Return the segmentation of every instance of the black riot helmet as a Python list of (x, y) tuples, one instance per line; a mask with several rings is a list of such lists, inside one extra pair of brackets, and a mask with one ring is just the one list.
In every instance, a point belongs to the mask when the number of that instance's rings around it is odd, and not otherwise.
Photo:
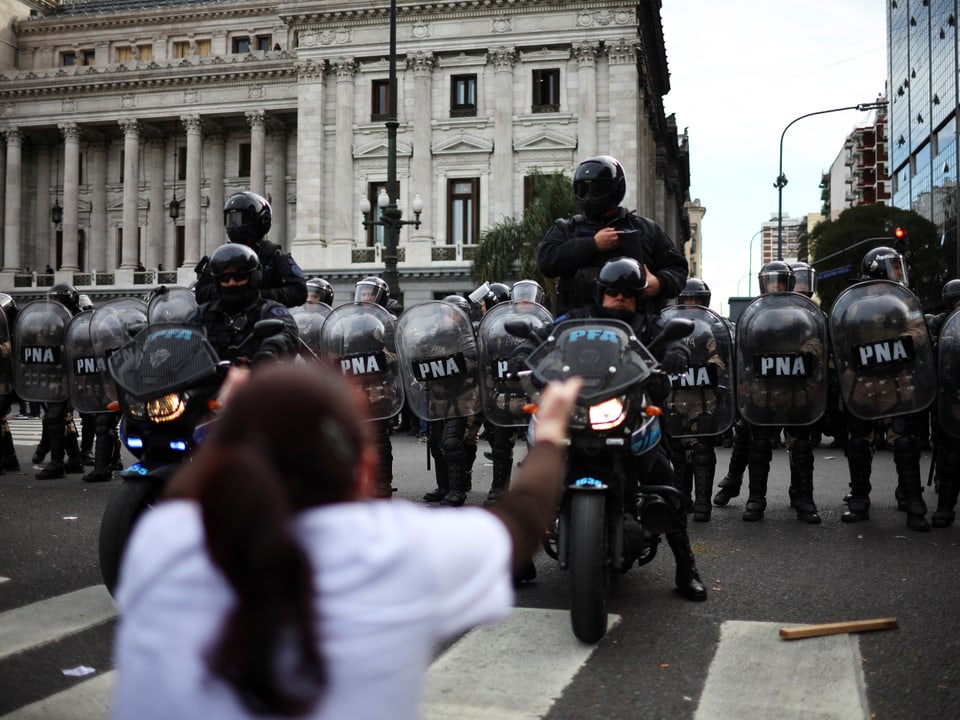
[(449, 303), (459, 308), (469, 317), (472, 315), (471, 302), (461, 295), (452, 294), (443, 298), (443, 302)]
[(681, 305), (694, 305), (708, 307), (710, 303), (712, 295), (707, 283), (699, 278), (691, 277), (687, 279), (684, 289), (679, 295), (679, 300)]
[(955, 309), (960, 299), (960, 279), (953, 279), (946, 282), (942, 290), (942, 298), (945, 308), (949, 311)]
[[(229, 243), (219, 246), (210, 256), (209, 269), (216, 281), (217, 290), (221, 302), (226, 309), (236, 310), (247, 306), (259, 296), (262, 280), (262, 271), (257, 254), (253, 249), (245, 245)], [(249, 280), (244, 284), (223, 284), (235, 280), (242, 280), (244, 277)]]
[(246, 191), (231, 195), (227, 200), (224, 206), (224, 226), (230, 242), (248, 245), (252, 245), (258, 242), (269, 232), (272, 222), (272, 210), (268, 201), (257, 193)]
[(335, 294), (333, 286), (325, 278), (312, 278), (306, 282), (307, 290), (307, 303), (324, 303), (332, 306)]
[(510, 300), (510, 288), (505, 283), (495, 282), (490, 284), (487, 294), (483, 297), (482, 301), (485, 311), (489, 311), (493, 307), (498, 304)]
[(608, 260), (600, 270), (596, 282), (596, 294), (595, 299), (598, 307), (602, 306), (604, 293), (619, 291), (637, 298), (639, 304), (643, 291), (647, 284), (645, 268), (635, 259), (628, 257), (621, 257)]
[(809, 298), (814, 294), (816, 287), (816, 272), (814, 268), (806, 262), (800, 261), (796, 261), (789, 264), (795, 275), (795, 291)]
[(542, 305), (544, 300), (545, 293), (543, 288), (536, 280), (525, 279), (515, 282), (511, 290), (511, 299), (515, 301), (525, 301), (534, 302)]
[(354, 300), (357, 302), (371, 302), (386, 307), (387, 302), (389, 295), (389, 287), (385, 280), (379, 277), (373, 276), (369, 276), (364, 278), (356, 283), (355, 294)]
[(67, 283), (57, 283), (51, 287), (47, 294), (47, 299), (59, 302), (65, 306), (73, 314), (80, 312), (79, 299), (79, 294), (75, 287)]
[(793, 291), (796, 283), (796, 276), (788, 263), (779, 260), (775, 260), (765, 264), (758, 273), (758, 277), (761, 294), (766, 294), (774, 292), (782, 292)]
[(588, 220), (599, 221), (618, 207), (625, 194), (626, 188), (625, 174), (619, 162), (613, 157), (602, 155), (585, 159), (576, 169), (573, 181), (573, 189), (575, 198)]
[(881, 246), (867, 252), (862, 261), (862, 279), (884, 279), (900, 283), (906, 287), (909, 287), (906, 267), (902, 255), (892, 248)]

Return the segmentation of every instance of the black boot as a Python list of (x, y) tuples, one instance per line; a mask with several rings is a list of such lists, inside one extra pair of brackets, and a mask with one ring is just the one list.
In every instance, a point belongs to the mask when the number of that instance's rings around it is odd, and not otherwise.
[(726, 506), (732, 498), (739, 496), (742, 484), (743, 475), (747, 468), (749, 457), (750, 435), (746, 427), (741, 420), (733, 429), (733, 445), (727, 473), (723, 479), (718, 483), (718, 490), (713, 499), (713, 504), (719, 507)]
[[(957, 503), (960, 486), (957, 482), (954, 474), (960, 459), (960, 452), (938, 448), (935, 473), (935, 485), (938, 499), (937, 508), (931, 518), (932, 527), (943, 528), (952, 525), (955, 519), (955, 508)], [(938, 439), (938, 445), (946, 439), (942, 437)]]
[(63, 420), (61, 416), (48, 424), (45, 417), (44, 422), (50, 454), (50, 461), (43, 469), (36, 473), (35, 477), (40, 480), (61, 478), (65, 476), (64, 465), (64, 437)]
[(433, 462), (437, 486), (434, 490), (426, 493), (422, 498), (423, 502), (431, 503), (438, 502), (443, 499), (449, 490), (449, 482), (447, 461), (441, 449), (443, 421), (433, 421), (428, 423), (428, 468), (431, 457)]
[(500, 500), (509, 488), (512, 468), (512, 457), (509, 461), (505, 458), (496, 458), (495, 456), (493, 466), (493, 476), (490, 490), (484, 502), (484, 507), (490, 507)]
[(696, 567), (695, 560), (686, 531), (682, 530), (669, 533), (665, 536), (676, 560), (675, 584), (682, 596), (688, 600), (697, 601), (704, 601), (707, 597), (707, 592)]
[(0, 443), (0, 456), (2, 464), (4, 470), (15, 471), (19, 471), (20, 467), (12, 435), (4, 422), (4, 429)]
[(791, 478), (790, 492), (791, 500), (791, 505), (797, 513), (797, 519), (809, 524), (818, 524), (822, 522), (813, 498), (813, 459), (812, 444), (810, 440), (804, 437), (797, 437), (793, 441), (789, 455)]
[(870, 481), (872, 460), (872, 449), (868, 440), (864, 438), (859, 437), (849, 439), (845, 444), (845, 453), (847, 457), (850, 476), (850, 492), (846, 499), (847, 509), (841, 516), (841, 521), (847, 523), (863, 522), (869, 519), (870, 497), (871, 485)]
[(463, 488), (463, 467), (459, 458), (454, 460), (448, 458), (449, 489), (446, 495), (440, 500), (440, 504), (446, 506), (458, 507), (463, 505), (466, 500), (466, 492)]
[(94, 443), (93, 469), (82, 477), (83, 481), (88, 483), (108, 481), (112, 479), (112, 464), (114, 447), (117, 441), (116, 432), (105, 425), (102, 421), (98, 420)]
[(692, 468), (694, 493), (693, 518), (695, 522), (708, 522), (711, 518), (712, 507), (710, 498), (715, 474), (716, 458), (713, 446), (705, 442), (698, 442), (694, 447)]
[(470, 492), (472, 488), (473, 469), (479, 446), (467, 443), (465, 446), (464, 460), (463, 479), (463, 491)]
[(763, 519), (766, 506), (766, 497), (768, 477), (770, 462), (772, 458), (771, 441), (757, 438), (752, 442), (749, 454), (749, 496), (742, 517), (743, 521), (755, 522)]
[(927, 508), (922, 496), (922, 485), (920, 467), (920, 452), (917, 440), (913, 436), (905, 435), (895, 439), (893, 445), (894, 457), (898, 478), (898, 485), (906, 506), (907, 520), (907, 527), (915, 531), (926, 532), (930, 531), (930, 525), (926, 519)]
[(71, 474), (84, 472), (84, 466), (79, 445), (78, 438), (75, 427), (65, 429), (64, 442), (64, 446), (66, 458), (64, 465), (64, 471)]

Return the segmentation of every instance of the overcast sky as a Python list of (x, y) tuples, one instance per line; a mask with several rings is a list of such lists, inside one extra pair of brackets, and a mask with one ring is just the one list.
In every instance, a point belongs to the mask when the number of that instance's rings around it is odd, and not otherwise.
[[(703, 251), (703, 278), (713, 290), (712, 309), (727, 314), (729, 296), (756, 294), (760, 255), (760, 237), (754, 241), (751, 264), (750, 239), (777, 212), (778, 194), (773, 184), (778, 174), (780, 138), (787, 124), (803, 114), (874, 101), (886, 88), (886, 4), (880, 0), (807, 0), (798, 3), (743, 0), (734, 4), (699, 0), (662, 0), (662, 20), (672, 90), (664, 99), (667, 114), (675, 114), (679, 131), (688, 130), (690, 150), (690, 196), (707, 208), (702, 225)], [(852, 110), (803, 118), (786, 131), (783, 145), (783, 170), (790, 183), (783, 189), (783, 216), (797, 217), (821, 210), (819, 180), (840, 153), (846, 135), (870, 115)]]

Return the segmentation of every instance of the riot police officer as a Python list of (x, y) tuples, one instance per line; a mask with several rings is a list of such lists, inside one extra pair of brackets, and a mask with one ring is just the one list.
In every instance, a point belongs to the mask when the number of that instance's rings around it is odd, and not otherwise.
[[(899, 508), (907, 513), (907, 527), (916, 531), (930, 531), (930, 525), (926, 518), (927, 507), (923, 499), (920, 465), (921, 452), (914, 427), (915, 418), (912, 414), (883, 415), (883, 408), (894, 406), (900, 399), (892, 395), (874, 396), (859, 384), (844, 401), (859, 403), (873, 411), (874, 419), (865, 419), (847, 410), (845, 419), (848, 433), (845, 450), (850, 476), (850, 492), (845, 498), (847, 509), (841, 516), (842, 522), (853, 523), (869, 520), (872, 462), (874, 450), (874, 420), (880, 420), (888, 443), (892, 446), (898, 481), (895, 495)], [(907, 271), (902, 255), (892, 248), (883, 246), (868, 251), (861, 261), (861, 281), (887, 280), (900, 285), (919, 308), (919, 301), (909, 293)], [(845, 337), (838, 337), (833, 324), (844, 321), (844, 315), (838, 307), (844, 295), (840, 295), (831, 312), (831, 327), (834, 346), (849, 341), (849, 336), (861, 329), (883, 328), (892, 321), (892, 317), (857, 317), (858, 326), (846, 328)], [(888, 284), (868, 285), (862, 283), (861, 296), (853, 302), (849, 315), (871, 311), (862, 309), (870, 298), (881, 298), (890, 292)], [(925, 326), (910, 328), (918, 336), (910, 338), (914, 347), (919, 348), (929, 341)], [(840, 382), (855, 374), (854, 368), (845, 367)], [(843, 362), (843, 353), (837, 353), (837, 362)], [(860, 286), (856, 285), (845, 292), (850, 293)]]
[[(307, 298), (306, 282), (302, 271), (291, 255), (285, 252), (277, 245), (265, 239), (272, 225), (272, 210), (268, 201), (256, 193), (247, 191), (233, 194), (226, 201), (224, 207), (224, 225), (230, 243), (245, 245), (254, 249), (261, 267), (262, 279), (261, 295), (266, 299), (275, 301), (287, 307), (295, 307), (303, 304)], [(210, 302), (218, 297), (217, 284), (209, 265), (210, 259), (204, 257), (197, 266), (198, 278), (195, 291), (198, 302)]]
[[(0, 396), (0, 474), (7, 470), (19, 471), (20, 467), (12, 435), (6, 418), (10, 412), (15, 396), (12, 387), (10, 391)], [(13, 297), (6, 293), (0, 293), (0, 312), (4, 321), (6, 339), (0, 346), (0, 351), (5, 369), (5, 382), (11, 382), (13, 369), (12, 364), (15, 353), (12, 340), (13, 328), (19, 307)]]
[(322, 303), (332, 307), (335, 295), (334, 289), (330, 282), (323, 278), (318, 277), (309, 279), (306, 283), (307, 293), (306, 304)]
[[(257, 362), (292, 355), (299, 347), (298, 326), (286, 308), (278, 302), (262, 297), (261, 293), (262, 271), (257, 254), (248, 246), (237, 243), (228, 243), (217, 248), (210, 257), (208, 270), (216, 282), (216, 299), (200, 304), (190, 322), (203, 326), (208, 338), (221, 360), (237, 361), (247, 359)], [(280, 333), (259, 339), (252, 335), (255, 323), (263, 319), (280, 319), (284, 324)]]
[[(592, 304), (556, 318), (555, 324), (569, 318), (602, 317), (620, 320), (630, 325), (642, 343), (650, 343), (658, 332), (658, 315), (649, 308), (655, 301), (643, 301), (648, 279), (645, 267), (634, 258), (618, 257), (607, 261), (600, 269), (595, 284), (595, 292)], [(676, 563), (675, 584), (685, 599), (698, 601), (707, 599), (707, 592), (698, 572), (686, 527), (686, 512), (677, 514), (677, 524), (665, 534)], [(639, 458), (645, 480), (653, 484), (676, 486), (676, 478), (670, 459), (667, 443), (660, 442), (653, 450)], [(690, 359), (690, 350), (679, 342), (671, 342), (662, 350), (661, 367), (667, 374), (678, 374), (685, 371)], [(518, 361), (534, 349), (538, 343), (527, 341), (517, 349), (517, 353), (511, 361), (512, 366), (519, 367)]]
[[(49, 462), (34, 476), (38, 479), (54, 479), (64, 477), (65, 473), (82, 473), (84, 467), (80, 451), (76, 426), (73, 420), (72, 407), (68, 399), (61, 402), (47, 402), (42, 421), (42, 435), (34, 456), (34, 462), (40, 462), (48, 449), (50, 454)], [(57, 283), (50, 288), (47, 295), (48, 300), (60, 303), (74, 316), (81, 311), (79, 305), (79, 293), (73, 286), (66, 283)]]
[[(960, 305), (960, 279), (951, 279), (943, 286), (941, 294), (944, 311), (927, 319), (927, 325), (940, 357), (939, 379), (940, 389), (937, 412), (932, 413), (934, 445), (934, 483), (937, 494), (937, 508), (931, 516), (931, 526), (938, 528), (951, 526), (955, 519), (955, 510), (960, 492), (960, 479), (958, 475), (960, 464), (960, 445), (956, 436), (960, 426), (950, 421), (957, 416), (957, 405), (953, 400), (956, 384), (952, 374), (956, 365), (952, 351), (956, 348), (959, 338), (948, 328), (949, 337), (941, 343), (941, 332), (947, 319), (952, 316)], [(953, 367), (943, 367), (950, 362)], [(945, 417), (946, 427), (941, 416)]]
[(599, 270), (609, 260), (620, 257), (632, 257), (645, 266), (647, 282), (643, 292), (643, 301), (648, 305), (652, 302), (658, 310), (670, 299), (677, 297), (684, 286), (688, 273), (688, 263), (658, 223), (619, 206), (626, 193), (626, 181), (622, 166), (615, 158), (603, 155), (585, 159), (577, 166), (573, 181), (574, 195), (583, 212), (570, 218), (555, 220), (538, 246), (537, 259), (539, 269), (547, 277), (558, 278), (555, 311), (557, 315), (591, 303)]

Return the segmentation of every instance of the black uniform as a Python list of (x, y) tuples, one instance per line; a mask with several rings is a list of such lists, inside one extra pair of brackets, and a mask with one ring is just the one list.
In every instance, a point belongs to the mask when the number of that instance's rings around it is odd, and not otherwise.
[[(264, 238), (250, 246), (257, 254), (262, 270), (262, 281), (261, 294), (263, 298), (274, 301), (288, 308), (299, 306), (306, 302), (307, 296), (306, 280), (302, 271), (291, 255), (285, 252), (277, 245)], [(198, 280), (195, 291), (198, 302), (203, 303), (213, 301), (218, 297), (216, 281), (204, 258), (198, 266)]]
[[(210, 342), (222, 360), (236, 361), (242, 358), (256, 360), (293, 354), (299, 347), (298, 326), (286, 308), (280, 303), (256, 296), (239, 310), (226, 309), (221, 298), (201, 304), (191, 322), (203, 327)], [(281, 319), (285, 325), (282, 332), (261, 340), (249, 339), (255, 322), (265, 319)]]

